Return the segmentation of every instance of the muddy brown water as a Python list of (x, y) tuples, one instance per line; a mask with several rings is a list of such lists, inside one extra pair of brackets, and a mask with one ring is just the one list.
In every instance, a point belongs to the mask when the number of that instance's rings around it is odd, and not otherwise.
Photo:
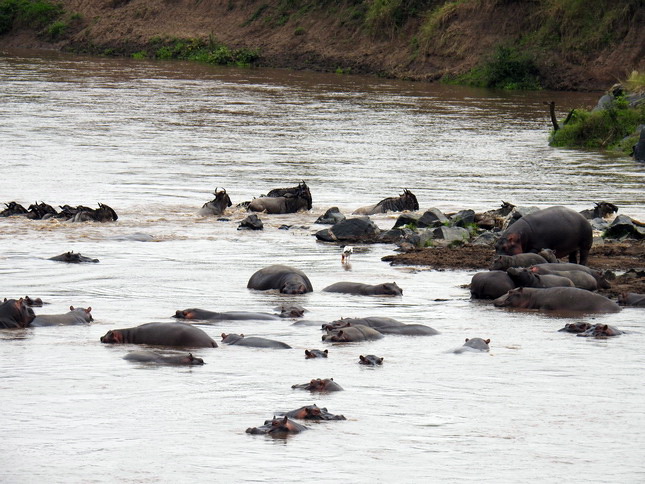
[[(618, 314), (582, 316), (577, 319), (611, 324), (630, 333), (608, 340), (594, 340), (556, 331), (571, 319), (529, 312), (504, 311), (470, 299), (465, 288), (474, 272), (392, 267), (380, 259), (394, 250), (392, 245), (356, 246), (349, 268), (341, 266), (340, 247), (315, 241), (316, 217), (335, 204), (345, 213), (410, 188), (423, 208), (489, 210), (502, 202), (545, 207), (559, 203), (581, 210), (603, 199), (617, 204), (623, 213), (645, 220), (645, 168), (629, 159), (547, 146), (549, 120), (544, 101), (555, 100), (562, 116), (572, 107), (593, 105), (599, 94), (539, 92), (506, 93), (360, 77), (271, 70), (224, 69), (189, 63), (102, 59), (9, 51), (0, 53), (0, 147), (3, 181), (0, 202), (109, 205), (120, 215), (116, 223), (70, 223), (53, 220), (0, 219), (1, 297), (39, 296), (49, 304), (35, 313), (63, 313), (71, 306), (93, 307), (94, 323), (88, 326), (35, 328), (22, 331), (0, 331), (1, 478), (2, 482), (300, 482), (312, 474), (323, 482), (496, 482), (642, 482), (645, 420), (643, 309), (625, 309)], [(133, 346), (107, 346), (98, 339), (110, 329), (169, 321), (177, 309), (268, 311), (285, 302), (307, 307), (306, 319), (323, 323), (343, 317), (381, 316), (430, 325), (442, 334), (429, 337), (388, 336), (372, 343), (337, 345), (322, 344), (320, 326), (292, 325), (293, 320), (220, 322), (201, 327), (219, 342), (221, 333), (236, 332), (286, 341), (293, 349), (280, 351), (229, 346), (192, 351), (207, 362), (200, 368), (154, 367), (121, 359)], [(216, 187), (225, 187), (235, 204), (304, 179), (315, 199), (312, 212), (261, 217), (266, 226), (263, 232), (236, 231), (244, 211), (230, 208), (227, 223), (196, 215)], [(314, 403), (348, 419), (310, 424), (311, 430), (282, 440), (244, 433), (277, 413)], [(290, 264), (308, 273), (315, 292), (297, 297), (248, 290), (245, 283), (257, 269), (273, 263)], [(402, 298), (364, 297), (321, 292), (325, 286), (341, 280), (372, 283), (395, 281), (405, 291)], [(332, 376), (346, 391), (321, 396), (291, 389), (291, 385)], [(469, 337), (491, 338), (491, 354), (452, 354)], [(100, 260), (99, 264), (67, 265), (46, 260), (69, 249)], [(385, 357), (383, 367), (371, 368), (357, 364), (361, 353)], [(329, 348), (329, 359), (306, 360), (304, 349)], [(374, 216), (380, 228), (392, 227), (396, 215)]]

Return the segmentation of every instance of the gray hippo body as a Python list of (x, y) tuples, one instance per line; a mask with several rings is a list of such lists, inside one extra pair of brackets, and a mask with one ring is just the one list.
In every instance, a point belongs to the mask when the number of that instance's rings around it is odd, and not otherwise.
[(247, 337), (243, 334), (228, 334), (222, 333), (221, 335), (223, 343), (230, 345), (263, 348), (284, 349), (288, 349), (292, 348), (288, 344), (278, 341), (260, 337), (255, 337), (253, 336)]
[(193, 320), (227, 321), (242, 320), (281, 320), (280, 316), (274, 314), (258, 312), (235, 311), (223, 312), (215, 312), (197, 308), (190, 308), (192, 309), (177, 310), (175, 315), (173, 317), (180, 319)]
[(272, 265), (256, 271), (248, 281), (247, 288), (259, 290), (267, 290), (276, 289), (285, 294), (301, 294), (314, 291), (308, 277), (301, 271), (295, 268), (284, 265)]
[(374, 340), (383, 338), (383, 334), (375, 329), (362, 325), (354, 325), (340, 329), (328, 331), (328, 333), (322, 336), (322, 340), (328, 342), (354, 342)]
[(393, 334), (413, 336), (438, 335), (438, 331), (428, 326), (420, 324), (405, 324), (391, 318), (385, 317), (365, 317), (363, 318), (344, 318), (322, 326), (322, 328), (328, 331), (337, 330), (358, 325), (367, 326), (376, 330), (382, 334)]
[(506, 270), (510, 268), (523, 267), (529, 267), (538, 264), (548, 262), (545, 258), (538, 254), (534, 253), (522, 253), (515, 255), (495, 255), (489, 270)]
[(195, 357), (191, 353), (185, 354), (169, 355), (165, 355), (152, 351), (133, 351), (125, 355), (123, 359), (130, 361), (141, 363), (152, 363), (160, 365), (175, 365), (184, 366), (203, 365), (204, 363), (203, 359)]
[(516, 286), (512, 279), (506, 271), (498, 270), (492, 270), (487, 272), (481, 272), (477, 273), (472, 277), (470, 286), (471, 298), (476, 299), (495, 299), (505, 294), (510, 290), (515, 288)]
[(291, 420), (286, 416), (280, 418), (274, 418), (270, 420), (266, 420), (262, 426), (258, 427), (247, 428), (245, 432), (254, 435), (262, 435), (264, 434), (279, 438), (283, 438), (290, 434), (299, 433), (309, 428)]
[(576, 262), (576, 258), (579, 252), (579, 264), (586, 265), (592, 244), (592, 229), (588, 220), (580, 214), (568, 208), (560, 206), (555, 206), (534, 212), (524, 216), (515, 222), (503, 232), (496, 244), (496, 250), (497, 254), (514, 255), (526, 252), (537, 252), (545, 248), (551, 248), (555, 253), (556, 257), (561, 258), (568, 255), (570, 262)]
[(494, 301), (495, 306), (548, 311), (558, 311), (566, 313), (610, 313), (617, 312), (621, 309), (616, 303), (601, 295), (583, 289), (572, 287), (554, 287), (550, 288), (515, 288)]
[(29, 327), (35, 317), (34, 310), (26, 304), (22, 298), (20, 299), (9, 299), (0, 304), (0, 329), (17, 329)]
[(609, 289), (611, 285), (600, 271), (588, 267), (584, 265), (573, 263), (561, 263), (554, 263), (538, 264), (530, 267), (530, 269), (536, 272), (545, 274), (555, 271), (559, 272), (566, 271), (582, 271), (591, 275), (596, 279), (598, 288)]
[(464, 344), (459, 348), (453, 351), (454, 353), (458, 354), (466, 352), (488, 352), (490, 349), (489, 345), (490, 339), (485, 340), (481, 338), (466, 338)]
[(324, 379), (313, 379), (308, 383), (293, 385), (292, 386), (293, 389), (300, 389), (307, 390), (313, 392), (324, 392), (341, 391), (344, 389), (332, 379), (334, 378), (328, 378)]
[(594, 276), (587, 272), (579, 270), (562, 271), (551, 270), (539, 267), (534, 270), (535, 274), (539, 274), (543, 277), (555, 276), (567, 278), (576, 287), (590, 291), (594, 291), (598, 289), (598, 284), (597, 280)]
[(618, 298), (618, 304), (624, 306), (645, 307), (645, 294), (634, 293), (632, 292), (628, 292), (626, 293), (621, 293)]
[(354, 282), (344, 282), (338, 282), (324, 288), (323, 291), (326, 292), (345, 293), (357, 295), (371, 295), (394, 296), (402, 296), (403, 291), (395, 282), (389, 283), (384, 283), (373, 285)]
[(63, 314), (41, 315), (37, 315), (30, 325), (34, 327), (53, 326), (88, 324), (94, 320), (91, 314), (92, 307), (84, 308), (75, 308), (70, 305), (70, 312)]
[(111, 344), (143, 344), (161, 346), (196, 347), (206, 347), (213, 348), (217, 347), (217, 343), (206, 333), (202, 330), (194, 326), (184, 323), (147, 323), (136, 327), (113, 330), (108, 331), (100, 340), (102, 343)]
[[(572, 280), (563, 275), (549, 274), (538, 274), (524, 267), (520, 268), (512, 267), (506, 270), (507, 272), (517, 287), (533, 287), (537, 288), (558, 287), (572, 287), (575, 285)], [(582, 272), (578, 272), (581, 274), (587, 275), (595, 282), (591, 276)]]

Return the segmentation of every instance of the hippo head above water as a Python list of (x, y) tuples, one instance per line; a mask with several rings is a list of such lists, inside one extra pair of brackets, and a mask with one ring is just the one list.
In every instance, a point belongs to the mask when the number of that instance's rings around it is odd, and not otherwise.
[(280, 293), (287, 294), (304, 294), (309, 292), (307, 288), (304, 283), (298, 282), (293, 282), (289, 281), (284, 283), (280, 289)]

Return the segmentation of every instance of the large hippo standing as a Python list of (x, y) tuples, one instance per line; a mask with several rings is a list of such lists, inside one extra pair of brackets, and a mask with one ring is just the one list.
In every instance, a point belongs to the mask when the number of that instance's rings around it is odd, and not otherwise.
[(288, 344), (278, 341), (260, 337), (247, 337), (243, 334), (228, 334), (222, 333), (221, 335), (223, 343), (231, 345), (263, 348), (286, 349), (292, 348)]
[(580, 264), (586, 265), (592, 244), (592, 229), (588, 220), (576, 211), (560, 206), (555, 206), (533, 212), (521, 218), (515, 222), (503, 232), (496, 244), (496, 250), (497, 254), (515, 255), (525, 252), (537, 252), (545, 248), (551, 248), (559, 259), (568, 255), (570, 262), (575, 263), (578, 252)]
[(611, 313), (620, 311), (618, 304), (603, 296), (583, 289), (572, 287), (554, 287), (550, 288), (517, 288), (510, 291), (493, 302), (496, 307), (507, 307), (527, 309), (534, 309), (548, 311), (592, 313)]
[(201, 358), (194, 357), (192, 353), (167, 355), (152, 351), (133, 351), (125, 355), (123, 359), (130, 361), (142, 363), (152, 363), (162, 365), (183, 365), (188, 366), (203, 365), (205, 361)]
[(480, 272), (475, 274), (471, 279), (470, 290), (472, 299), (495, 299), (505, 294), (510, 290), (517, 286), (505, 270), (492, 270), (487, 272)]
[(32, 322), (31, 326), (36, 327), (49, 326), (70, 325), (87, 324), (93, 321), (91, 313), (92, 308), (90, 307), (86, 308), (70, 306), (70, 312), (63, 314), (54, 314), (48, 315), (44, 314), (36, 316)]
[(395, 282), (389, 283), (382, 283), (373, 285), (355, 282), (344, 282), (338, 282), (324, 288), (323, 291), (328, 292), (345, 293), (357, 295), (373, 295), (396, 296), (402, 296), (403, 291)]
[(33, 309), (25, 304), (23, 298), (19, 299), (6, 299), (0, 306), (0, 329), (17, 329), (29, 327), (35, 317)]
[(173, 317), (180, 319), (193, 320), (229, 321), (236, 320), (280, 320), (281, 316), (268, 313), (239, 311), (219, 312), (215, 312), (197, 308), (190, 308), (192, 309), (177, 310)]
[(248, 281), (247, 288), (259, 290), (265, 290), (278, 289), (280, 293), (289, 294), (301, 294), (314, 291), (308, 277), (301, 271), (295, 268), (284, 265), (272, 265), (256, 271)]
[(164, 346), (199, 347), (217, 347), (217, 343), (206, 333), (202, 330), (194, 326), (184, 323), (147, 323), (136, 327), (112, 330), (108, 331), (100, 340), (102, 343), (113, 344), (142, 344)]

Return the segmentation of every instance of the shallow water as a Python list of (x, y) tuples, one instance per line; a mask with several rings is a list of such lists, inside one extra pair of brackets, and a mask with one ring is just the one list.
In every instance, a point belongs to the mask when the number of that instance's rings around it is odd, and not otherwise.
[[(119, 213), (119, 221), (106, 224), (0, 219), (0, 295), (8, 297), (33, 296), (50, 303), (35, 313), (64, 313), (70, 305), (93, 308), (94, 324), (81, 327), (53, 327), (0, 332), (1, 476), (2, 482), (300, 482), (313, 472), (315, 479), (330, 482), (414, 482), (475, 480), (481, 482), (644, 482), (643, 446), (645, 336), (642, 310), (626, 309), (617, 314), (580, 317), (593, 322), (606, 322), (630, 333), (608, 340), (592, 340), (556, 331), (570, 320), (534, 313), (505, 311), (471, 299), (465, 286), (474, 273), (390, 266), (380, 258), (393, 252), (393, 245), (356, 246), (349, 268), (341, 266), (339, 246), (316, 242), (314, 220), (333, 204), (346, 214), (408, 188), (415, 193), (422, 208), (489, 210), (505, 202), (544, 207), (560, 203), (580, 211), (603, 199), (618, 204), (621, 213), (645, 220), (645, 168), (629, 159), (548, 147), (547, 100), (554, 99), (560, 111), (594, 104), (598, 94), (562, 93), (505, 93), (377, 79), (270, 70), (219, 69), (195, 64), (101, 59), (13, 51), (0, 54), (0, 149), (4, 182), (0, 202), (109, 205)], [(177, 309), (271, 311), (284, 302), (306, 306), (308, 321), (328, 322), (343, 317), (388, 316), (406, 323), (426, 323), (442, 333), (431, 337), (388, 336), (374, 343), (324, 345), (319, 325), (294, 326), (292, 320), (223, 322), (200, 326), (218, 341), (223, 331), (269, 337), (290, 343), (292, 350), (268, 350), (226, 346), (193, 352), (207, 363), (195, 368), (151, 367), (121, 359), (133, 346), (103, 346), (98, 339), (110, 329), (169, 321)], [(310, 187), (315, 203), (312, 212), (261, 217), (266, 227), (261, 233), (235, 230), (245, 212), (229, 208), (227, 223), (196, 215), (216, 187), (225, 187), (234, 204), (304, 179)], [(277, 413), (316, 402), (348, 420), (308, 424), (311, 430), (284, 440), (244, 433)], [(292, 296), (246, 290), (247, 279), (257, 270), (277, 262), (305, 270), (314, 285), (314, 293)], [(375, 283), (395, 280), (405, 291), (402, 298), (359, 297), (319, 291), (339, 279)], [(332, 376), (346, 391), (321, 396), (290, 388), (294, 384)], [(491, 354), (451, 354), (467, 337), (491, 338)], [(99, 264), (67, 265), (46, 260), (70, 249), (101, 260)], [(381, 368), (359, 366), (358, 356), (371, 353), (386, 358)], [(328, 360), (305, 360), (304, 349), (329, 348)], [(374, 216), (380, 228), (391, 228), (397, 215)], [(152, 236), (148, 243), (127, 238), (138, 233)]]

